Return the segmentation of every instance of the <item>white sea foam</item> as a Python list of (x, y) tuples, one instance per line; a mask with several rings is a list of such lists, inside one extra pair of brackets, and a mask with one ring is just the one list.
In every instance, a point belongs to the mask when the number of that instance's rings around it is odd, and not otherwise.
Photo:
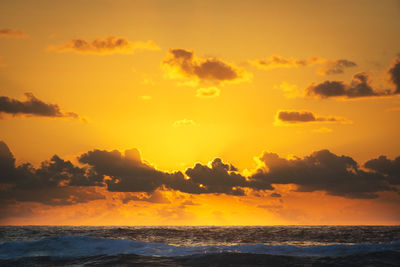
[(207, 254), (229, 252), (295, 256), (316, 256), (320, 257), (325, 256), (340, 256), (363, 253), (389, 250), (400, 251), (400, 241), (383, 244), (360, 244), (348, 245), (340, 244), (334, 245), (312, 246), (276, 245), (254, 244), (224, 246), (220, 245), (196, 246), (177, 246), (161, 243), (143, 242), (131, 240), (96, 238), (85, 236), (57, 236), (31, 241), (23, 241), (5, 242), (0, 244), (0, 259), (8, 259), (26, 257), (44, 256), (59, 257), (80, 257), (101, 255), (134, 254), (146, 256), (165, 256), (169, 257), (178, 256), (187, 256), (199, 254)]

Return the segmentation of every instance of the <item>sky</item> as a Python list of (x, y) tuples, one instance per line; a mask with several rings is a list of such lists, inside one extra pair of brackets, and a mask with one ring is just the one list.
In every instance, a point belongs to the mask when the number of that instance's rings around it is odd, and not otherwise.
[(0, 2), (0, 224), (5, 225), (357, 225), (396, 225), (400, 223), (400, 36), (400, 1), (385, 0), (317, 1), (244, 1), (80, 0), (40, 1), (4, 0)]

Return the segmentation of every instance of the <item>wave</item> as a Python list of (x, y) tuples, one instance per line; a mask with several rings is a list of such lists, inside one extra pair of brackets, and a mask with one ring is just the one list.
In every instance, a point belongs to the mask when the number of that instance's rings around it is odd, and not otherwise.
[(144, 256), (175, 257), (180, 256), (203, 255), (225, 253), (242, 253), (305, 257), (330, 257), (386, 251), (395, 251), (400, 252), (400, 240), (391, 243), (377, 244), (342, 244), (310, 246), (278, 245), (252, 244), (254, 245), (215, 245), (193, 246), (178, 246), (161, 243), (144, 242), (131, 240), (114, 239), (104, 238), (97, 238), (86, 236), (59, 236), (44, 238), (33, 241), (23, 241), (5, 242), (0, 244), (0, 259), (11, 259), (27, 257), (37, 257), (41, 256), (70, 258), (77, 257), (85, 257), (103, 255), (134, 254)]

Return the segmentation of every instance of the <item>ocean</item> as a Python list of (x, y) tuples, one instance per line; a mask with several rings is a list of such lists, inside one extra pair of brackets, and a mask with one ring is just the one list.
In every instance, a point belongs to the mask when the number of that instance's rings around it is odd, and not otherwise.
[(221, 226), (161, 226), (157, 227), (151, 226), (103, 226), (0, 226), (0, 266), (400, 266), (400, 226)]

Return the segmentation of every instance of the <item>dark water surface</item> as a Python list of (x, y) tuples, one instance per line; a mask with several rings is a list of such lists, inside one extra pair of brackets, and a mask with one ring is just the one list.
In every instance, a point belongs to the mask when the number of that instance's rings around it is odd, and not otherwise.
[(120, 227), (64, 226), (60, 227), (50, 226), (0, 226), (0, 266), (168, 266), (400, 266), (400, 226), (269, 226), (257, 227), (253, 226), (237, 227), (188, 227), (184, 226), (174, 227)]

